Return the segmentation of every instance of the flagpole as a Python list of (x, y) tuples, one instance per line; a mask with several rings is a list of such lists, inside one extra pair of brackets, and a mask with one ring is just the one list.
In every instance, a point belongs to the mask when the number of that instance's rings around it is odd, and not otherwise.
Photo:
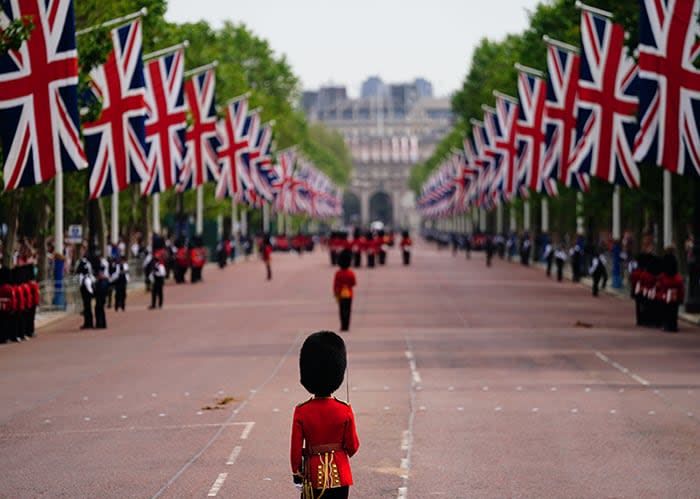
[(549, 232), (549, 219), (548, 198), (543, 197), (541, 201), (542, 232), (547, 233)]
[(263, 231), (265, 234), (269, 234), (270, 228), (270, 218), (269, 207), (268, 203), (264, 202), (262, 207), (263, 221)]
[(517, 230), (517, 224), (515, 207), (511, 204), (509, 212), (510, 212), (510, 231), (512, 232), (516, 232)]
[(530, 204), (529, 200), (525, 200), (527, 201), (524, 201), (523, 212), (523, 227), (524, 231), (529, 231), (530, 229), (530, 217), (531, 213), (530, 208)]
[(233, 238), (234, 255), (238, 256), (238, 207), (235, 198), (232, 198), (231, 203), (232, 203), (231, 220), (231, 234)]
[(621, 248), (621, 218), (620, 214), (621, 200), (620, 185), (615, 185), (613, 193), (612, 204), (612, 216), (613, 214), (612, 227), (613, 250), (612, 259), (612, 287), (617, 289), (622, 288)]
[(668, 169), (663, 169), (663, 240), (664, 248), (673, 245), (672, 230), (673, 230), (672, 223), (672, 200), (671, 177), (671, 173)]
[(160, 194), (155, 192), (152, 196), (152, 200), (153, 206), (152, 205), (153, 217), (153, 230), (155, 234), (160, 234), (161, 230), (160, 217)]
[(218, 62), (219, 61), (215, 60), (210, 63), (205, 65), (194, 68), (185, 72), (183, 76), (188, 77), (203, 73), (218, 66)]
[(547, 35), (543, 35), (542, 40), (546, 43), (566, 51), (578, 54), (580, 53), (580, 49), (578, 47), (556, 40), (552, 38)]
[(112, 195), (111, 204), (111, 224), (110, 243), (114, 243), (118, 242), (119, 234), (119, 193), (115, 191)]
[[(497, 211), (496, 216), (497, 214), (496, 230), (497, 234), (502, 234), (503, 232), (503, 206), (500, 202), (497, 206)], [(483, 227), (481, 230), (484, 231)]]
[(165, 48), (143, 55), (142, 57), (143, 63), (148, 61), (177, 51), (185, 48), (189, 47), (189, 40), (185, 40), (178, 44)]
[(583, 226), (583, 193), (579, 190), (576, 194), (576, 227), (577, 235), (583, 235), (584, 231)]
[(63, 196), (63, 175), (62, 168), (57, 168), (55, 178), (55, 205), (54, 209), (55, 217), (54, 256), (54, 291), (53, 304), (65, 310), (66, 304), (63, 284), (64, 266), (64, 239)]
[(204, 198), (203, 185), (198, 185), (196, 191), (196, 210), (195, 231), (195, 235), (199, 236), (203, 235), (203, 216)]
[(241, 211), (240, 217), (241, 217), (240, 221), (241, 227), (241, 233), (244, 237), (248, 235), (247, 214), (247, 210), (248, 209), (244, 208)]
[(86, 34), (101, 28), (104, 28), (120, 24), (126, 23), (134, 19), (144, 16), (148, 15), (148, 9), (144, 7), (138, 11), (121, 17), (106, 21), (97, 25), (79, 30), (76, 31), (76, 37), (81, 35)]

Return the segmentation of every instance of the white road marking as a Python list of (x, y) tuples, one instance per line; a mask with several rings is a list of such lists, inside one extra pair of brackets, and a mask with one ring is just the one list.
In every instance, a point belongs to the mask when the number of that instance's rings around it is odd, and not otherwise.
[(570, 412), (573, 413), (577, 413), (579, 412), (577, 408), (572, 408)]
[(611, 409), (610, 412), (610, 414), (616, 414), (617, 411), (615, 409)]
[(84, 421), (89, 421), (92, 419), (89, 417), (84, 417)]
[(152, 393), (151, 396), (152, 398), (156, 398), (157, 397), (157, 393)]
[(235, 462), (241, 451), (242, 447), (240, 446), (235, 446), (232, 451), (226, 463), (228, 465), (233, 465)]
[(401, 450), (404, 451), (408, 450), (410, 443), (410, 437), (411, 439), (409, 432), (406, 430), (402, 432)]
[(220, 473), (209, 491), (208, 496), (211, 497), (215, 497), (223, 485), (229, 473)]
[(656, 414), (655, 411), (652, 410), (647, 413), (650, 415), (654, 415)]
[(83, 399), (83, 401), (87, 401), (90, 399), (86, 396), (84, 396)]
[(280, 409), (278, 408), (273, 408), (273, 413), (279, 413), (280, 411)]
[(516, 389), (518, 391), (522, 391), (523, 389), (523, 387), (521, 386), (517, 386)]
[(591, 392), (591, 388), (590, 387), (586, 387), (584, 391), (587, 393)]
[(129, 417), (126, 415), (121, 415), (120, 419), (121, 418), (122, 419), (126, 419)]
[(488, 391), (489, 389), (489, 387), (487, 386), (483, 386), (482, 389), (482, 391)]
[[(409, 406), (410, 410), (408, 420), (408, 428), (402, 432), (402, 450), (405, 454), (401, 459), (402, 483), (398, 490), (398, 499), (406, 499), (408, 495), (408, 483), (410, 472), (411, 459), (413, 440), (413, 432), (416, 409), (416, 392), (420, 390), (421, 379), (416, 367), (415, 356), (410, 338), (406, 338), (407, 349), (405, 353), (410, 368), (412, 382), (409, 388)], [(425, 406), (421, 406), (419, 410), (425, 410)]]
[(464, 411), (464, 407), (460, 406), (458, 408), (457, 406), (457, 411), (461, 411), (460, 412)]
[[(611, 360), (610, 358), (598, 351), (594, 352), (597, 357), (618, 370), (623, 373), (627, 375), (643, 386), (649, 386), (650, 382), (639, 376), (635, 374), (630, 372), (627, 368), (617, 362)], [(619, 392), (622, 393), (625, 389), (620, 389)]]
[(392, 408), (389, 406), (384, 406), (384, 410), (387, 411), (388, 411)]
[(117, 399), (121, 400), (125, 397), (123, 395), (119, 395), (118, 394)]
[(407, 497), (407, 487), (400, 487), (399, 486), (397, 499), (406, 499)]
[(47, 419), (43, 422), (46, 424), (50, 424), (51, 422), (51, 420), (49, 419)]
[(161, 413), (160, 412), (159, 417), (165, 417), (166, 415), (166, 413)]
[(531, 411), (531, 412), (536, 413), (539, 411), (539, 408), (535, 407), (536, 408), (532, 408)]
[(553, 392), (557, 391), (557, 387), (551, 387), (550, 390), (551, 391)]
[(500, 412), (502, 411), (502, 407), (499, 406), (494, 409), (496, 412)]
[(252, 429), (255, 424), (255, 422), (247, 422), (245, 423), (237, 423), (240, 424), (244, 424), (245, 426), (242, 432), (241, 431), (240, 439), (245, 441), (248, 437)]

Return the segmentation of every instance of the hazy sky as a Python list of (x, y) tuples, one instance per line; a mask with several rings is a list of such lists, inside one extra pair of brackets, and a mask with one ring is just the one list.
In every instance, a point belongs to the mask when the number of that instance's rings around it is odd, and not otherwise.
[(218, 29), (225, 19), (244, 24), (258, 36), (267, 40), (276, 54), (285, 54), (295, 74), (301, 78), (304, 89), (314, 89), (329, 83), (346, 85), (351, 96), (357, 96), (362, 82), (369, 76), (378, 75), (387, 83), (408, 82), (420, 76), (432, 81), (436, 95), (446, 95), (460, 88), (468, 70), (473, 50), (481, 38), (499, 39), (508, 33), (520, 32), (528, 26), (527, 11), (532, 11), (539, 0), (212, 0), (169, 0), (166, 19), (175, 22), (192, 22), (204, 19)]

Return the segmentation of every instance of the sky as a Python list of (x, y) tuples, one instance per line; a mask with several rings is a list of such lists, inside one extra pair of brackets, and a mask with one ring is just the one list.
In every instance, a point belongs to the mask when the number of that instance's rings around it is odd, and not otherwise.
[(304, 90), (314, 90), (329, 84), (346, 86), (351, 97), (358, 96), (362, 82), (369, 76), (378, 76), (386, 83), (404, 83), (421, 76), (432, 82), (435, 96), (446, 96), (459, 89), (467, 74), (473, 51), (483, 37), (499, 40), (509, 33), (518, 33), (528, 27), (528, 11), (533, 11), (540, 0), (231, 0), (169, 0), (166, 20), (179, 23), (206, 20), (212, 27), (219, 28), (227, 19), (236, 24), (243, 23), (256, 35), (266, 40), (277, 55), (284, 54), (293, 71), (300, 79)]

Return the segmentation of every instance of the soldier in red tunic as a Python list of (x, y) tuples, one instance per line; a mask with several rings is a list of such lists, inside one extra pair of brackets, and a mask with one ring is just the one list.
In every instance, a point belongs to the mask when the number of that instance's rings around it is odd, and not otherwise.
[(678, 310), (679, 306), (684, 300), (685, 287), (683, 278), (678, 272), (678, 264), (672, 248), (669, 248), (663, 257), (662, 264), (662, 271), (659, 275), (657, 288), (658, 290), (656, 299), (659, 301), (659, 308), (661, 312), (661, 321), (663, 331), (670, 332), (678, 332)]
[(349, 496), (349, 487), (353, 482), (349, 460), (358, 450), (359, 444), (353, 412), (349, 404), (330, 396), (342, 385), (347, 362), (345, 344), (341, 337), (331, 331), (321, 331), (310, 335), (305, 341), (300, 351), (300, 382), (314, 397), (296, 407), (294, 412), (291, 439), (291, 465), (294, 481), (302, 490), (301, 499), (343, 499)]
[(339, 306), (339, 310), (341, 323), (341, 331), (348, 331), (349, 327), (353, 293), (353, 288), (356, 284), (356, 278), (354, 272), (349, 268), (352, 260), (352, 254), (349, 249), (345, 249), (339, 254), (337, 259), (340, 269), (335, 273), (333, 285), (333, 291)]

